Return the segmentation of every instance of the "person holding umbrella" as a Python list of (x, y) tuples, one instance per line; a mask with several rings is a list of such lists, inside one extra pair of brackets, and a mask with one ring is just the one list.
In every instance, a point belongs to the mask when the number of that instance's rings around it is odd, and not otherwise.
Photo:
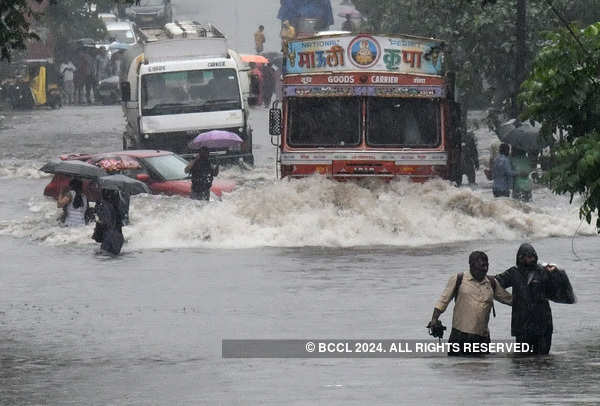
[(68, 189), (61, 191), (57, 201), (57, 207), (63, 208), (64, 212), (61, 218), (63, 224), (68, 227), (78, 227), (86, 224), (85, 214), (88, 207), (88, 202), (87, 198), (83, 193), (83, 185), (81, 179), (74, 178), (69, 182)]
[(209, 151), (207, 147), (201, 147), (197, 156), (185, 169), (185, 172), (190, 174), (192, 179), (192, 189), (191, 198), (195, 200), (202, 200), (209, 201), (210, 197), (210, 189), (211, 189), (214, 177), (217, 176), (219, 171), (218, 166), (214, 167), (211, 164), (209, 158)]

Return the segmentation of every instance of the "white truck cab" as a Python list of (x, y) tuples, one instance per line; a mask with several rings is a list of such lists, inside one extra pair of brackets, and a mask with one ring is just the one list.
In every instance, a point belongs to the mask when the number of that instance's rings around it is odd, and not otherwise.
[(129, 52), (131, 63), (124, 87), (122, 82), (124, 108), (127, 119), (127, 128), (123, 137), (123, 148), (169, 150), (183, 155), (192, 153), (187, 144), (199, 133), (212, 130), (226, 130), (237, 134), (245, 141), (241, 146), (219, 151), (211, 151), (218, 159), (234, 161), (241, 159), (248, 163), (253, 164), (252, 145), (252, 131), (248, 123), (248, 108), (247, 99), (249, 92), (248, 68), (235, 51), (228, 49), (226, 39), (218, 30), (196, 24), (173, 24), (165, 26), (166, 38), (146, 43), (134, 59)]

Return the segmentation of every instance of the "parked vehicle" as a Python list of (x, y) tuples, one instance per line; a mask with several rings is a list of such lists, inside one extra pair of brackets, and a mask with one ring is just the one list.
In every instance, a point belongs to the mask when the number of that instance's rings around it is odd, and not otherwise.
[[(60, 156), (61, 160), (79, 160), (91, 163), (107, 169), (111, 173), (120, 173), (146, 183), (149, 187), (153, 194), (178, 195), (186, 197), (191, 196), (191, 180), (184, 170), (188, 163), (185, 159), (171, 152), (151, 150), (132, 150), (90, 155), (86, 154), (73, 154)], [(68, 185), (70, 178), (60, 175), (55, 175), (44, 191), (45, 196), (57, 198), (59, 191)], [(217, 197), (221, 197), (223, 193), (231, 192), (235, 187), (235, 183), (225, 180), (215, 179), (211, 190)], [(97, 191), (88, 189), (89, 182), (85, 182), (84, 190), (92, 202), (97, 198)]]
[(118, 21), (118, 19), (116, 15), (112, 13), (99, 13), (98, 16), (98, 18), (104, 22), (106, 24), (110, 23), (114, 23)]
[(171, 0), (140, 0), (139, 2), (135, 2), (130, 6), (125, 9), (125, 13), (126, 17), (137, 24), (140, 28), (159, 28), (172, 21), (173, 17), (171, 2)]
[(21, 62), (16, 70), (14, 79), (6, 81), (5, 85), (6, 87), (5, 92), (7, 99), (13, 108), (24, 109), (29, 109), (39, 106), (48, 106), (52, 108), (57, 108), (62, 105), (59, 84), (59, 76), (55, 65), (53, 59), (28, 59)]
[(252, 142), (252, 130), (249, 124), (249, 112), (247, 100), (249, 91), (248, 65), (242, 62), (238, 54), (228, 48), (224, 35), (212, 25), (180, 22), (166, 25), (162, 37), (158, 40), (139, 45), (125, 52), (123, 66), (129, 66), (121, 71), (121, 86), (123, 106), (127, 124), (123, 139), (123, 149), (160, 149), (173, 151), (180, 154), (192, 154), (188, 144), (199, 133), (214, 130), (224, 130), (235, 133), (245, 142), (240, 146), (211, 150), (211, 154), (221, 161), (237, 162), (241, 160), (253, 165)]
[(111, 22), (106, 24), (107, 34), (108, 39), (110, 44), (115, 42), (131, 46), (135, 44), (139, 41), (135, 24), (129, 21), (119, 21), (117, 22)]

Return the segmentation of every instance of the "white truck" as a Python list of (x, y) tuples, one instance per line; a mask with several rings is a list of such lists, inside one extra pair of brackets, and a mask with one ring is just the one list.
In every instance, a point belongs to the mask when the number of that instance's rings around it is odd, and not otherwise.
[(146, 43), (138, 45), (127, 51), (124, 56), (125, 69), (122, 70), (121, 81), (122, 104), (126, 117), (127, 125), (123, 137), (123, 149), (154, 149), (169, 150), (188, 157), (192, 153), (187, 144), (199, 133), (212, 130), (223, 130), (232, 132), (240, 136), (244, 142), (239, 146), (221, 150), (211, 150), (211, 157), (223, 161), (238, 162), (242, 160), (251, 166), (254, 161), (252, 150), (252, 130), (249, 124), (249, 112), (247, 100), (249, 93), (248, 65), (244, 63), (236, 52), (228, 48), (226, 39), (222, 33), (211, 24), (179, 23), (168, 23), (160, 32), (155, 31), (146, 36)]

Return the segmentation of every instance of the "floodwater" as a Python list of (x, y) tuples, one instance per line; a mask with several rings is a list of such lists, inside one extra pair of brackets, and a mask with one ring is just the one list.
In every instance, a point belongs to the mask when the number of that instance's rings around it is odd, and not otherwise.
[[(273, 404), (458, 404), (479, 400), (491, 404), (599, 404), (600, 355), (596, 266), (600, 253), (594, 229), (578, 220), (576, 207), (543, 189), (536, 189), (532, 205), (492, 199), (489, 183), (479, 173), (479, 189), (455, 188), (439, 181), (421, 185), (397, 182), (388, 185), (335, 183), (319, 178), (296, 181), (275, 181), (274, 153), (266, 133), (267, 110), (252, 111), (258, 168), (250, 172), (231, 168), (220, 175), (236, 180), (240, 187), (221, 201), (204, 204), (177, 197), (134, 197), (123, 255), (115, 259), (100, 255), (90, 238), (92, 226), (78, 230), (58, 228), (56, 204), (41, 195), (49, 177), (36, 170), (44, 161), (64, 152), (119, 150), (122, 120), (119, 106), (81, 106), (54, 111), (12, 112), (0, 134), (0, 242), (3, 264), (0, 270), (0, 404), (25, 405)], [(424, 339), (433, 304), (452, 273), (466, 270), (468, 252), (480, 248), (490, 255), (492, 273), (512, 266), (516, 249), (522, 241), (533, 241), (542, 261), (553, 261), (568, 270), (579, 299), (577, 305), (553, 305), (556, 330), (552, 352), (548, 357), (527, 359), (493, 358), (472, 361), (457, 359), (221, 359), (221, 339), (383, 338)], [(498, 304), (498, 317), (491, 322), (493, 338), (509, 338), (510, 310)], [(477, 133), (482, 147), (489, 143), (492, 135), (480, 129)], [(450, 325), (450, 311), (442, 319)]]

